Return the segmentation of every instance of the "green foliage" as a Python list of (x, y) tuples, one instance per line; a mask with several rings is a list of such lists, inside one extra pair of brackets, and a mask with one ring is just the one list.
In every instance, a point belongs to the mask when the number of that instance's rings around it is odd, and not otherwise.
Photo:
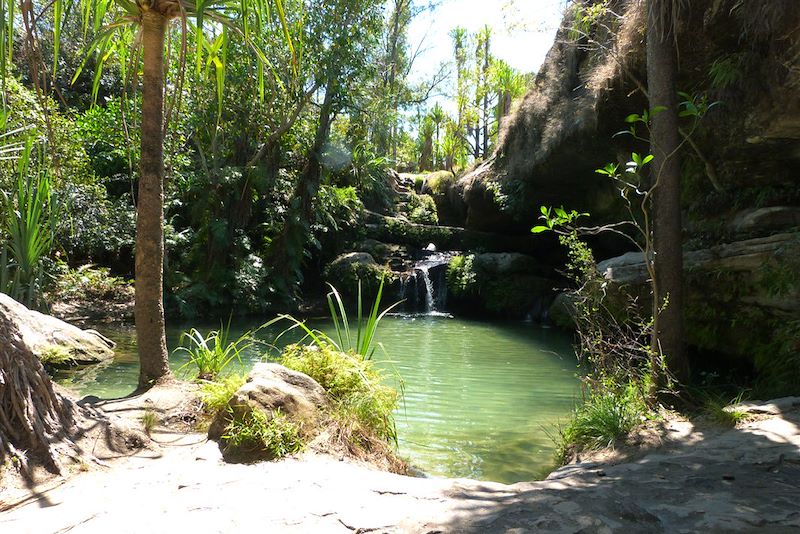
[(354, 187), (339, 187), (322, 185), (317, 195), (318, 219), (318, 224), (327, 231), (339, 231), (355, 228), (360, 222), (364, 207)]
[(16, 184), (10, 194), (3, 192), (0, 201), (4, 211), (0, 225), (0, 235), (3, 239), (0, 249), (0, 290), (31, 308), (43, 305), (42, 294), (50, 276), (45, 261), (52, 249), (56, 222), (59, 215), (59, 204), (51, 195), (52, 186), (51, 175), (44, 165), (42, 155), (44, 147), (38, 147), (29, 137), (18, 159)]
[(448, 291), (457, 296), (468, 294), (473, 288), (477, 282), (477, 274), (474, 267), (474, 255), (470, 254), (465, 256), (461, 255), (455, 256), (451, 259), (448, 265), (446, 274)]
[(300, 427), (278, 409), (269, 415), (259, 410), (248, 411), (242, 418), (232, 417), (221, 438), (222, 443), (244, 452), (251, 453), (256, 452), (265, 454), (269, 459), (275, 459), (299, 452), (303, 447), (303, 442), (300, 431)]
[(200, 397), (204, 410), (210, 414), (215, 414), (227, 407), (228, 403), (234, 394), (246, 381), (246, 376), (239, 374), (231, 374), (227, 376), (220, 377), (215, 381), (207, 381), (202, 383), (200, 391)]
[[(539, 218), (543, 220), (545, 224), (543, 225), (534, 226), (531, 230), (532, 233), (541, 233), (547, 231), (552, 231), (559, 227), (566, 226), (570, 226), (580, 217), (588, 216), (588, 213), (580, 213), (574, 210), (567, 212), (563, 207), (553, 208), (542, 206), (540, 208), (541, 214)], [(651, 160), (653, 156), (649, 156)]]
[(353, 352), (367, 360), (371, 359), (375, 351), (374, 342), (379, 325), (384, 316), (401, 303), (397, 302), (381, 312), (380, 306), (384, 285), (384, 279), (381, 280), (375, 299), (367, 316), (363, 318), (362, 313), (363, 308), (361, 286), (359, 281), (357, 305), (356, 328), (355, 336), (351, 335), (350, 323), (348, 319), (346, 308), (342, 299), (335, 287), (329, 284), (331, 291), (327, 296), (330, 314), (336, 330), (339, 350)]
[(562, 463), (569, 461), (570, 454), (582, 450), (593, 450), (613, 446), (616, 441), (626, 436), (638, 425), (650, 417), (650, 412), (643, 400), (643, 395), (639, 385), (634, 383), (619, 385), (608, 383), (600, 387), (588, 387), (584, 393), (584, 400), (574, 411), (568, 423), (558, 429), (558, 434), (555, 439), (557, 447), (557, 458)]
[(132, 292), (132, 282), (120, 277), (112, 276), (108, 268), (87, 264), (72, 270), (63, 262), (56, 262), (53, 270), (57, 273), (51, 294), (52, 299), (61, 301), (80, 300), (87, 301), (98, 300), (103, 301), (113, 299), (116, 294)]
[(375, 263), (365, 263), (354, 261), (352, 262), (334, 262), (326, 267), (323, 274), (327, 281), (336, 283), (341, 294), (347, 302), (357, 304), (362, 294), (365, 298), (374, 299), (385, 283), (391, 284), (395, 279), (394, 273), (386, 267)]
[(709, 75), (712, 87), (716, 89), (727, 89), (735, 86), (743, 79), (743, 63), (744, 55), (730, 54), (715, 59), (709, 69)]
[(365, 144), (359, 144), (353, 151), (349, 172), (359, 194), (365, 205), (373, 209), (382, 209), (388, 207), (391, 203), (393, 193), (388, 175), (390, 162), (387, 157), (375, 154), (370, 147)]
[(408, 196), (408, 219), (414, 223), (430, 225), (437, 225), (439, 221), (436, 205), (432, 197), (424, 194), (420, 195), (413, 192)]
[(571, 5), (574, 19), (570, 30), (569, 37), (571, 41), (578, 41), (591, 33), (593, 27), (605, 17), (610, 10), (609, 5), (609, 0), (604, 0), (596, 2), (591, 2), (584, 5), (577, 3)]
[(366, 441), (370, 434), (388, 441), (396, 441), (396, 430), (392, 413), (397, 406), (398, 396), (396, 391), (385, 384), (383, 375), (373, 362), (363, 356), (353, 352), (341, 352), (332, 344), (322, 342), (316, 345), (308, 346), (297, 344), (286, 347), (281, 357), (281, 363), (289, 368), (305, 373), (315, 380), (325, 389), (334, 405), (332, 413), (334, 419), (352, 426), (349, 429)]
[(227, 326), (223, 326), (204, 335), (195, 328), (181, 334), (180, 345), (175, 351), (187, 353), (189, 360), (183, 367), (194, 365), (197, 369), (197, 378), (203, 380), (214, 380), (235, 360), (241, 363), (241, 354), (254, 344), (253, 334), (249, 330), (233, 341), (229, 341), (230, 333), (230, 320)]

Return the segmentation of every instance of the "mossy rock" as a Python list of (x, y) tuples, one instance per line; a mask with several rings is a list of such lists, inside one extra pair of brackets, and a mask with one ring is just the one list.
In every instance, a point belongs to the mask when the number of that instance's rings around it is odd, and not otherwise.
[(429, 193), (434, 196), (441, 196), (446, 195), (455, 184), (457, 180), (454, 174), (449, 171), (444, 170), (432, 173), (426, 176), (422, 188), (422, 193)]
[(337, 289), (345, 301), (352, 304), (358, 298), (360, 282), (362, 297), (362, 302), (369, 302), (374, 299), (382, 282), (385, 288), (393, 286), (398, 280), (397, 275), (386, 266), (378, 264), (370, 253), (363, 252), (350, 252), (339, 256), (325, 268), (324, 275), (326, 280)]
[(453, 257), (448, 266), (447, 276), (448, 292), (451, 296), (451, 306), (466, 313), (484, 312), (495, 316), (509, 318), (523, 318), (532, 312), (539, 317), (546, 315), (547, 307), (552, 299), (554, 281), (529, 272), (513, 272), (512, 266), (518, 268), (524, 264), (528, 268), (534, 268), (535, 264), (522, 260), (527, 257), (511, 258), (506, 255), (468, 255)]

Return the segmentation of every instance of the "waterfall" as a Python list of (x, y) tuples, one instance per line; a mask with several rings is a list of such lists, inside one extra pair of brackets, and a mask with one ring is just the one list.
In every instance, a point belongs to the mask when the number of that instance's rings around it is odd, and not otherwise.
[(436, 311), (435, 305), (434, 294), (434, 288), (429, 275), (429, 267), (423, 265), (419, 270), (422, 276), (425, 286), (426, 291), (425, 294), (425, 312), (430, 313)]
[(400, 291), (400, 298), (404, 300), (406, 310), (413, 313), (437, 314), (445, 311), (447, 294), (446, 281), (446, 268), (452, 255), (443, 253), (437, 253), (430, 255), (414, 264), (412, 268), (401, 278)]

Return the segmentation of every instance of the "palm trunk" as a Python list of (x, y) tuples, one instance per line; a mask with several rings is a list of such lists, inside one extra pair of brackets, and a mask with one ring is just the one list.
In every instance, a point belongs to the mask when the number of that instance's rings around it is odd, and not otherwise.
[(140, 366), (139, 387), (147, 387), (170, 374), (166, 344), (163, 300), (163, 266), (164, 252), (163, 229), (163, 181), (164, 177), (163, 136), (164, 49), (167, 25), (167, 18), (152, 11), (146, 11), (142, 18), (142, 39), (144, 55), (144, 76), (142, 89), (141, 161), (138, 196), (135, 265), (135, 318)]
[[(681, 167), (678, 152), (680, 141), (678, 126), (676, 90), (674, 85), (677, 74), (676, 65), (676, 53), (673, 43), (673, 35), (664, 29), (671, 18), (660, 10), (662, 1), (670, 4), (671, 0), (650, 0), (648, 15), (647, 50), (647, 64), (649, 103), (651, 110), (662, 105), (666, 110), (652, 114), (651, 135), (651, 148), (654, 158), (652, 162), (654, 190), (653, 197), (653, 238), (655, 278), (653, 347), (656, 357), (663, 356), (666, 368), (679, 383), (686, 383), (689, 373), (688, 362), (684, 346), (683, 309), (681, 214)], [(655, 387), (662, 389), (667, 380), (659, 359), (654, 364)]]

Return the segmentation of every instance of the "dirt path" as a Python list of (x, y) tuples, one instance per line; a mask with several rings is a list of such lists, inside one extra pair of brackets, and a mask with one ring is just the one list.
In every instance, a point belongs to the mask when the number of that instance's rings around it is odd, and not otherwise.
[(342, 532), (654, 532), (729, 532), (733, 531), (800, 532), (800, 398), (750, 407), (757, 419), (732, 430), (704, 433), (692, 428), (672, 429), (681, 436), (669, 447), (645, 454), (637, 460), (612, 466), (589, 464), (568, 466), (554, 472), (547, 481), (506, 485), (465, 480), (408, 478), (323, 456), (312, 456), (254, 465), (223, 464), (217, 447), (199, 435), (156, 435), (163, 452), (119, 461), (110, 469), (80, 474), (35, 500), (0, 515), (0, 532), (7, 534), (69, 532), (73, 533)]

